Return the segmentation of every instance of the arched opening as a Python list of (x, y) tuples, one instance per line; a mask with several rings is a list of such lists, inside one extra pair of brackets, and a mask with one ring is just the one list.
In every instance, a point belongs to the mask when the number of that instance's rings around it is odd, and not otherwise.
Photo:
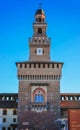
[(3, 115), (7, 115), (7, 110), (4, 109), (3, 111)]
[(40, 27), (38, 30), (38, 34), (42, 34), (42, 29)]
[(41, 22), (41, 18), (37, 19), (40, 21), (38, 22)]
[(40, 103), (46, 102), (46, 94), (44, 90), (45, 89), (40, 88), (36, 88), (33, 92), (33, 102)]
[(17, 110), (13, 110), (13, 115), (17, 115)]

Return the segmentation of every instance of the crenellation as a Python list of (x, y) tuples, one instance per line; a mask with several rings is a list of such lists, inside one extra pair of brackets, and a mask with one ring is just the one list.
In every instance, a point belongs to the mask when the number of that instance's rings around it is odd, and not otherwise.
[(61, 101), (79, 101), (80, 100), (80, 96), (78, 95), (61, 95)]
[(17, 67), (18, 66), (20, 68), (22, 69), (20, 70), (27, 68), (27, 69), (30, 68), (32, 69), (33, 68), (39, 69), (37, 68), (42, 69), (44, 69), (42, 68), (46, 69), (50, 68), (48, 69), (52, 68), (50, 69), (55, 68), (60, 70), (62, 68), (62, 64), (54, 63), (36, 63), (32, 62), (34, 63), (18, 63)]

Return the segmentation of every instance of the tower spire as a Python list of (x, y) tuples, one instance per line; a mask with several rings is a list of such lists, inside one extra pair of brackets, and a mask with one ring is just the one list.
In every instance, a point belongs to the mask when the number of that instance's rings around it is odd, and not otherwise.
[(40, 1), (39, 5), (39, 9), (43, 8), (42, 7), (42, 3)]

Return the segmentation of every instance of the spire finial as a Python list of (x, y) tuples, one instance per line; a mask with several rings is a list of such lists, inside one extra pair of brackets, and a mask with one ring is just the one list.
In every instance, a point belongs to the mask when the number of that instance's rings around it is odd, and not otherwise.
[(42, 7), (42, 3), (40, 1), (39, 6), (40, 10)]

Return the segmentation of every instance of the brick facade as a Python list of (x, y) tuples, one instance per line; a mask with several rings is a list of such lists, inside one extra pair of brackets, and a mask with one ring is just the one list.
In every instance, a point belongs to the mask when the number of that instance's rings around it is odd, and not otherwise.
[[(8, 128), (12, 129), (16, 129), (15, 130), (19, 127), (19, 123), (17, 121), (18, 113), (13, 114), (13, 111), (17, 110), (16, 111), (16, 112), (20, 110), (19, 106), (18, 105), (18, 93), (0, 93), (0, 125), (2, 128), (2, 130), (4, 130), (4, 127), (7, 130)], [(71, 115), (68, 115), (68, 111), (75, 111), (76, 109), (77, 113), (79, 109), (80, 111), (80, 93), (61, 93), (60, 96), (60, 101), (61, 117), (64, 122), (65, 120), (65, 129), (69, 128), (68, 127), (68, 118), (69, 117), (69, 119), (73, 117), (70, 117), (69, 116)], [(55, 115), (51, 112), (47, 111), (43, 112), (38, 113), (40, 112), (27, 111), (29, 112), (24, 113), (26, 114), (25, 117), (24, 122), (25, 120), (25, 122), (21, 123), (23, 124), (22, 128), (25, 127), (26, 127), (25, 123), (26, 125), (27, 123), (27, 127), (31, 127), (31, 129), (34, 124), (35, 128), (40, 127), (42, 128), (40, 129), (43, 129), (45, 125), (45, 128), (48, 128), (51, 124), (50, 122), (54, 119), (56, 119), (56, 115)], [(5, 123), (3, 122), (4, 118), (6, 118), (6, 122)], [(36, 105), (36, 103), (32, 102), (32, 105)], [(13, 118), (16, 118), (16, 122), (14, 122)], [(27, 122), (26, 121), (26, 119), (30, 119), (29, 120), (29, 123)], [(37, 90), (36, 88), (36, 91), (34, 91), (33, 95), (35, 94)], [(26, 99), (28, 98), (28, 94), (26, 94)], [(4, 114), (4, 110), (6, 110), (7, 114), (5, 112), (5, 116)], [(27, 109), (27, 107), (25, 107), (25, 112)], [(76, 118), (75, 117), (75, 122), (77, 122)], [(42, 105), (46, 105), (44, 102)], [(33, 93), (34, 88), (34, 86), (32, 91)], [(23, 121), (23, 120), (21, 117), (22, 121)], [(69, 125), (71, 125), (70, 122)], [(37, 104), (40, 105), (42, 104)], [(31, 104), (30, 107), (31, 109)], [(8, 121), (9, 118), (9, 123)], [(54, 126), (55, 128), (55, 123)], [(45, 89), (46, 91), (46, 88)], [(43, 92), (44, 94), (44, 91)], [(30, 117), (32, 118), (29, 118)]]
[[(18, 106), (18, 121), (20, 129), (26, 129), (28, 126), (24, 124), (28, 123), (27, 122), (30, 124), (29, 126), (34, 125), (35, 126), (41, 122), (38, 121), (40, 117), (42, 121), (43, 119), (43, 124), (45, 125), (49, 122), (47, 121), (48, 120), (44, 121), (46, 117), (50, 119), (51, 120), (53, 120), (54, 119), (50, 117), (52, 114), (55, 120), (56, 119), (60, 118), (60, 81), (62, 73), (61, 74), (63, 63), (61, 62), (52, 62), (50, 59), (50, 39), (46, 34), (47, 23), (45, 21), (45, 15), (43, 11), (43, 10), (40, 9), (36, 11), (35, 17), (35, 21), (33, 24), (34, 33), (32, 38), (29, 38), (29, 42), (30, 52), (29, 61), (23, 62), (18, 62), (16, 63), (18, 71), (19, 88), (18, 99), (19, 99)], [(32, 119), (33, 121), (35, 117), (36, 119), (37, 120), (32, 123)], [(41, 113), (44, 113), (44, 117), (42, 117), (43, 114)], [(38, 120), (37, 124), (34, 123)], [(31, 115), (33, 115), (33, 120), (31, 116)], [(40, 125), (41, 128), (43, 126), (41, 125)], [(36, 112), (35, 113), (35, 114), (32, 113)], [(39, 128), (39, 124), (38, 127)]]

